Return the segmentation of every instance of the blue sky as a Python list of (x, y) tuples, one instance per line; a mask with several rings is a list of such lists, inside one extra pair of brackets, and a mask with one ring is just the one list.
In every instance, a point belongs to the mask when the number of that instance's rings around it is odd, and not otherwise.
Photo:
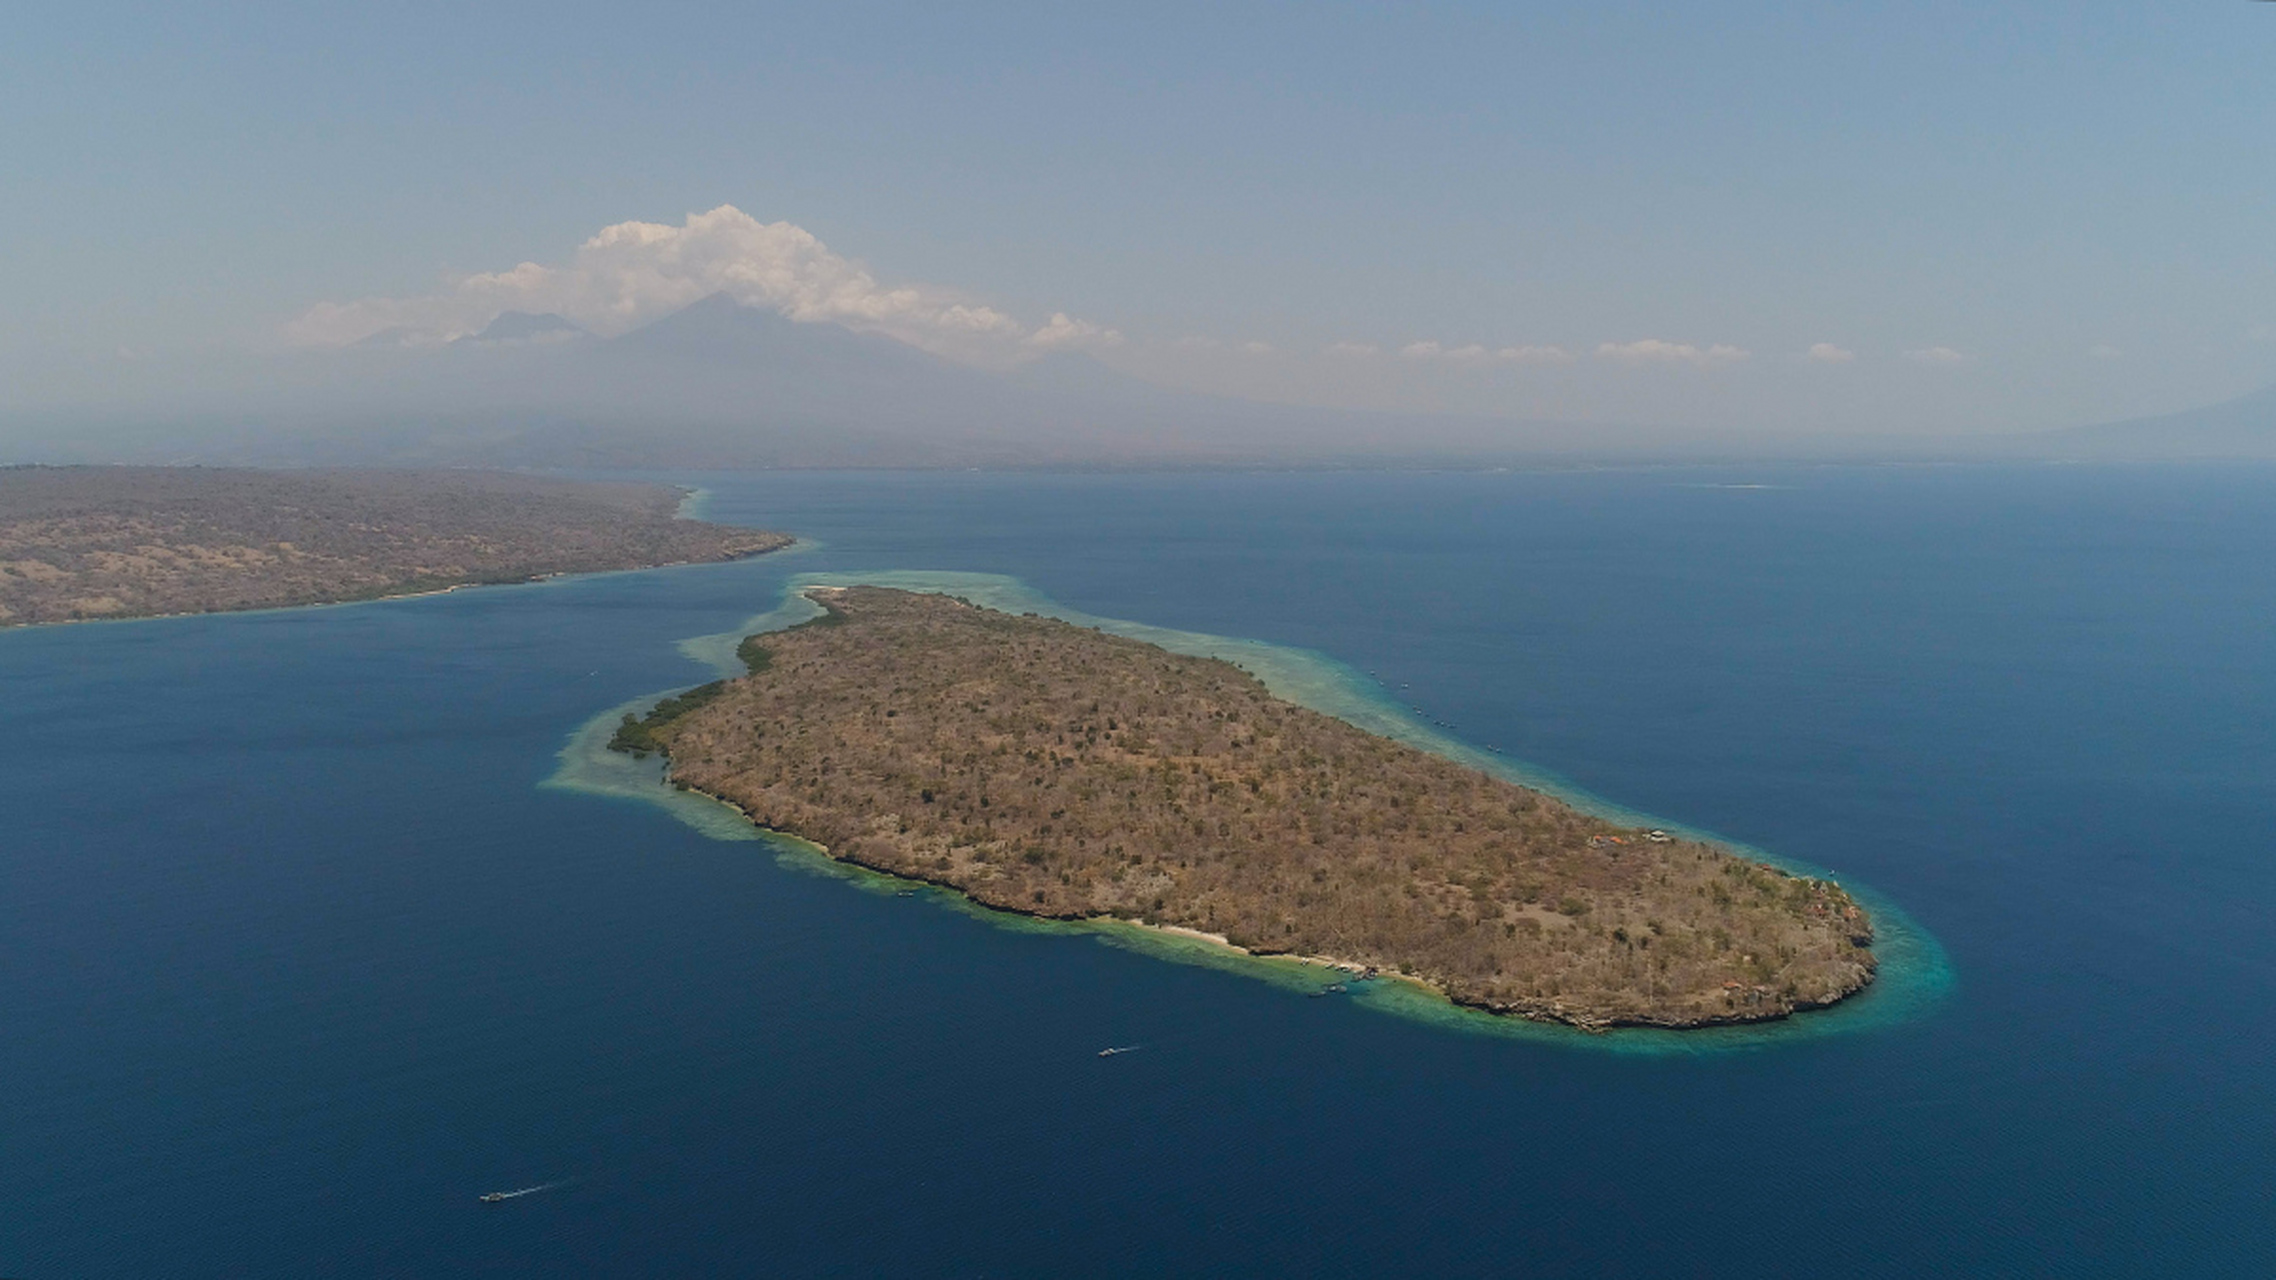
[(390, 6), (36, 6), (14, 12), (0, 55), (0, 192), (11, 232), (0, 252), (0, 367), (18, 407), (100, 402), (136, 362), (269, 347), (314, 305), (433, 294), (457, 275), (566, 261), (600, 228), (633, 220), (669, 224), (721, 205), (802, 228), (882, 281), (948, 291), (1036, 327), (1061, 312), (1122, 337), (1101, 358), (1162, 381), (1268, 398), (1782, 430), (1937, 431), (2061, 425), (2216, 401), (2276, 379), (2276, 5), (2224, 0), (2178, 5), (1780, 5), (971, 5)]

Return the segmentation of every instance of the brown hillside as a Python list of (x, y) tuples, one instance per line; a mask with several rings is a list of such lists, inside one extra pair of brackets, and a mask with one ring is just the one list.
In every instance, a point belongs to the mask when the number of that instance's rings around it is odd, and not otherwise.
[(730, 559), (788, 545), (786, 535), (673, 518), (680, 495), (659, 485), (580, 483), (501, 473), (441, 471), (284, 472), (186, 467), (0, 467), (0, 626), (284, 606), (370, 598), (559, 574)]
[(1585, 815), (1559, 801), (1272, 697), (1255, 678), (1224, 662), (1192, 658), (1052, 620), (991, 612), (945, 597), (861, 587), (813, 591), (830, 613), (816, 623), (746, 642), (752, 675), (677, 699), (619, 736), (624, 745), (667, 749), (674, 781), (736, 803), (762, 825), (811, 838), (842, 860), (957, 887), (990, 907), (1060, 918), (1110, 916), (1215, 933), (1253, 951), (1321, 956), (1410, 973), (1471, 1006), (1582, 1025), (1692, 1025), (1773, 1018), (1840, 999), (1872, 981), (1871, 926), (1844, 891), (1686, 840), (1662, 840)]

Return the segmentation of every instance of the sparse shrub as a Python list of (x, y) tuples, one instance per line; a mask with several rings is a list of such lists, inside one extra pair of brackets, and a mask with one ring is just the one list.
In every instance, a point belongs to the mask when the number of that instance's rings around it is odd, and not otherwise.
[[(1628, 845), (1617, 860), (1588, 839), (1620, 830), (1513, 786), (1268, 697), (1253, 678), (1219, 661), (1188, 659), (1052, 621), (948, 609), (935, 599), (861, 587), (840, 598), (830, 615), (862, 626), (774, 634), (769, 667), (735, 684), (718, 709), (703, 704), (648, 729), (657, 747), (674, 751), (674, 777), (871, 865), (952, 881), (991, 907), (1113, 914), (1217, 932), (1253, 949), (1328, 954), (1427, 975), (1469, 1001), (1550, 1016), (1651, 1019), (1730, 978), (1734, 943), (1763, 978), (1813, 992), (1854, 987), (1871, 958), (1845, 942), (1867, 927), (1840, 894), (1765, 875), (1697, 842)], [(1558, 917), (1505, 916), (1518, 903), (1553, 903)], [(888, 694), (912, 724), (889, 728), (877, 714)], [(1778, 1013), (1759, 999), (1733, 1016)], [(1077, 743), (1078, 756), (1053, 748), (1062, 736)], [(879, 830), (877, 813), (908, 817)], [(1582, 923), (1598, 907), (1605, 924)]]

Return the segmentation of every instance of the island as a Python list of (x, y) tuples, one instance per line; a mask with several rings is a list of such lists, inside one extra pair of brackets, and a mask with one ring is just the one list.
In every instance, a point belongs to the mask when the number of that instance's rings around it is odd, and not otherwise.
[(672, 784), (731, 803), (762, 827), (807, 839), (841, 861), (958, 890), (990, 908), (1063, 920), (1111, 918), (1209, 937), (1232, 947), (1422, 983), (1462, 1006), (1598, 1030), (1620, 1026), (1692, 1027), (1773, 1019), (1836, 1002), (1868, 986), (1877, 969), (1868, 914), (1837, 884), (1749, 860), (1707, 843), (1605, 821), (1549, 796), (1277, 698), (1241, 668), (1042, 617), (990, 611), (952, 597), (862, 586), (807, 590), (824, 611), (814, 622), (743, 641), (746, 675), (689, 690), (621, 723), (612, 746), (638, 754), (663, 752)]
[(660, 485), (576, 482), (509, 473), (461, 471), (271, 471), (233, 467), (0, 467), (0, 626), (225, 611), (362, 600), (580, 573), (732, 559), (786, 547), (793, 539), (780, 533), (674, 518), (684, 492)]

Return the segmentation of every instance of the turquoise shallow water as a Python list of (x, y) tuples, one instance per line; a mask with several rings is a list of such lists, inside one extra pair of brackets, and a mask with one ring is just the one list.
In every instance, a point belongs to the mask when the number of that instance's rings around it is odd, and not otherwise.
[[(1380, 682), (1319, 652), (1095, 616), (1066, 606), (1005, 575), (933, 570), (798, 573), (786, 582), (779, 605), (725, 632), (682, 640), (678, 649), (722, 679), (743, 674), (735, 649), (749, 635), (781, 630), (812, 619), (822, 612), (804, 593), (812, 587), (868, 585), (950, 595), (996, 611), (1052, 617), (1184, 654), (1221, 659), (1253, 673), (1277, 696), (1519, 784), (1556, 794), (1586, 811), (1629, 825), (1661, 828), (1732, 845), (1715, 834), (1618, 805), (1548, 771), (1451, 736), (1415, 709), (1398, 703)], [(1948, 989), (1953, 978), (1943, 949), (1896, 905), (1864, 885), (1848, 889), (1873, 912), (1881, 969), (1872, 987), (1832, 1009), (1774, 1023), (1672, 1032), (1633, 1028), (1602, 1035), (1481, 1014), (1391, 980), (1357, 984), (1353, 1003), (1459, 1033), (1513, 1037), (1613, 1052), (1696, 1053), (1773, 1045), (1799, 1037), (1855, 1031), (1927, 1014)], [(610, 707), (572, 733), (549, 787), (654, 803), (712, 839), (768, 842), (787, 863), (834, 874), (875, 889), (899, 893), (912, 886), (856, 868), (834, 866), (811, 844), (757, 831), (734, 809), (666, 785), (658, 761), (635, 761), (606, 747), (622, 715), (643, 712), (675, 687)], [(1324, 979), (1303, 963), (1238, 957), (1215, 947), (1109, 922), (1072, 924), (1033, 920), (982, 909), (953, 894), (923, 890), (926, 900), (954, 907), (1001, 927), (1086, 934), (1163, 959), (1235, 972), (1294, 990), (1315, 991)], [(1825, 870), (1741, 845), (1741, 852), (1813, 876)]]
[[(2276, 742), (2276, 474), (2250, 469), (1710, 470), (1549, 475), (701, 476), (711, 515), (804, 534), (793, 555), (343, 608), (0, 633), (0, 1276), (571, 1275), (2256, 1275), (2276, 1272), (2276, 1000)], [(686, 638), (727, 635), (779, 603), (792, 577), (909, 570), (996, 575), (1068, 610), (1230, 641), (1314, 698), (1550, 771), (1540, 779), (1836, 874), (1911, 919), (1948, 960), (1928, 997), (1692, 1053), (1618, 1036), (1483, 1035), (1131, 948), (1131, 939), (1009, 925), (765, 849), (737, 819), (705, 833), (646, 800), (547, 787), (579, 725), (713, 672)], [(562, 1182), (498, 1207), (476, 1193)]]

